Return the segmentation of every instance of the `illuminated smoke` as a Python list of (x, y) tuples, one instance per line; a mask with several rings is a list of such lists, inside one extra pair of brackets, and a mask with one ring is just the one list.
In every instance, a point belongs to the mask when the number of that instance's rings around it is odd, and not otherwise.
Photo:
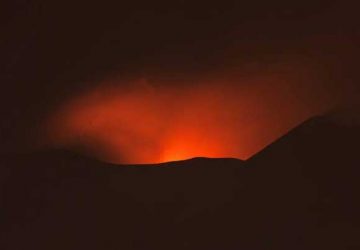
[(47, 139), (50, 144), (57, 146), (63, 146), (84, 152), (106, 161), (120, 163), (154, 163), (185, 159), (199, 156), (208, 157), (231, 157), (246, 159), (251, 156), (301, 122), (311, 116), (324, 111), (328, 104), (318, 96), (311, 98), (314, 88), (311, 84), (306, 84), (312, 81), (312, 74), (302, 69), (286, 70), (263, 73), (257, 76), (251, 75), (244, 76), (236, 73), (204, 77), (197, 81), (189, 79), (194, 84), (184, 84), (173, 82), (154, 82), (145, 79), (133, 81), (104, 80), (97, 87), (80, 94), (65, 102), (47, 122), (48, 130)]

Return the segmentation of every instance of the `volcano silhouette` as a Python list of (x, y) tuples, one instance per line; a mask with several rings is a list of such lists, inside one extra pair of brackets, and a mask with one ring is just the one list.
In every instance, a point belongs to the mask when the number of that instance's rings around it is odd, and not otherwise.
[(118, 166), (101, 162), (69, 152), (58, 150), (22, 155), (2, 156), (0, 174), (1, 200), (1, 230), (0, 249), (25, 249), (51, 250), (77, 249), (149, 249), (191, 249), (258, 250), (269, 249), (360, 249), (360, 217), (359, 150), (360, 134), (358, 126), (349, 127), (335, 123), (326, 117), (317, 117), (307, 121), (263, 150), (249, 160), (196, 158), (188, 160), (154, 165), (128, 166)]

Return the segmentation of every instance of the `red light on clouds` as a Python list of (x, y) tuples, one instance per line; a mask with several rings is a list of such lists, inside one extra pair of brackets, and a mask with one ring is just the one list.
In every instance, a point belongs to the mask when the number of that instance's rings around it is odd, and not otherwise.
[(322, 111), (326, 105), (310, 101), (304, 102), (302, 98), (306, 96), (308, 91), (300, 80), (288, 73), (280, 75), (269, 75), (258, 77), (244, 77), (216, 78), (191, 85), (159, 84), (152, 86), (152, 83), (143, 80), (125, 84), (115, 84), (101, 83), (98, 87), (81, 94), (64, 103), (48, 121), (48, 143), (55, 145), (60, 145), (85, 151), (103, 160), (118, 163), (154, 163), (186, 159), (199, 156), (208, 157), (231, 157), (245, 159), (254, 154), (296, 125), (310, 116)]

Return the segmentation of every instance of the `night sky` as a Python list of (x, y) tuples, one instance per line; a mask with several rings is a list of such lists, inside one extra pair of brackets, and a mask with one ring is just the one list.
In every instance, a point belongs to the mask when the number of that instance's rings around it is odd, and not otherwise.
[[(143, 100), (143, 90), (150, 87), (155, 93), (145, 105), (153, 104), (155, 99), (159, 107), (168, 106), (163, 97), (174, 99), (178, 94), (170, 91), (184, 91), (183, 100), (179, 97), (175, 104), (192, 109), (198, 107), (212, 98), (212, 93), (225, 93), (214, 105), (221, 111), (231, 109), (237, 114), (249, 114), (254, 124), (262, 124), (254, 133), (259, 134), (269, 124), (264, 137), (252, 137), (247, 140), (257, 139), (262, 142), (248, 150), (256, 150), (306, 118), (344, 106), (352, 106), (358, 96), (359, 20), (355, 1), (269, 1), (265, 3), (261, 1), (170, 1), (93, 2), (87, 1), (9, 1), (8, 5), (1, 7), (0, 21), (2, 33), (0, 44), (1, 57), (0, 62), (1, 77), (0, 108), (2, 115), (0, 130), (1, 152), (17, 152), (36, 148), (44, 139), (44, 125), (62, 107), (77, 100), (92, 100), (91, 94), (97, 89), (102, 97), (96, 103), (116, 97), (115, 93), (135, 93), (135, 97)], [(227, 125), (232, 126), (231, 133), (240, 122), (226, 122), (209, 131), (228, 130)], [(80, 105), (74, 112), (91, 112)], [(198, 108), (199, 113), (208, 112), (212, 107)], [(244, 105), (242, 100), (248, 100), (246, 111), (237, 107)], [(166, 120), (168, 116), (161, 111), (158, 120)], [(185, 121), (183, 127), (191, 127), (194, 123)], [(139, 103), (131, 101), (128, 105), (131, 109)], [(108, 123), (115, 123), (120, 120), (107, 118)], [(56, 128), (61, 127), (63, 120), (57, 120)], [(214, 117), (205, 115), (212, 125)], [(260, 121), (256, 115), (269, 117)], [(105, 105), (107, 109), (111, 107), (117, 110), (118, 106)], [(145, 123), (135, 117), (136, 124)], [(59, 130), (53, 129), (51, 133), (60, 134)], [(85, 122), (79, 127), (84, 128), (89, 125)], [(71, 130), (72, 134), (84, 131)], [(146, 112), (135, 108), (135, 112)]]

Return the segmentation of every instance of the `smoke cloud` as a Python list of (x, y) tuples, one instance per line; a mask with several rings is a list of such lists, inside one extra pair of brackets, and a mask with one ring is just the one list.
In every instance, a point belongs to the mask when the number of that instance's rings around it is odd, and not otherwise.
[(324, 112), (331, 107), (331, 101), (318, 84), (313, 84), (318, 80), (309, 67), (304, 67), (298, 63), (283, 63), (266, 69), (244, 72), (238, 69), (234, 69), (216, 74), (187, 79), (186, 83), (171, 79), (144, 78), (133, 80), (123, 80), (116, 78), (102, 80), (96, 87), (74, 96), (62, 104), (46, 123), (48, 133), (46, 137), (47, 143), (53, 146), (67, 147), (84, 152), (105, 161), (119, 163), (155, 163), (185, 159), (195, 157), (231, 157), (243, 159), (248, 158), (309, 117)]

